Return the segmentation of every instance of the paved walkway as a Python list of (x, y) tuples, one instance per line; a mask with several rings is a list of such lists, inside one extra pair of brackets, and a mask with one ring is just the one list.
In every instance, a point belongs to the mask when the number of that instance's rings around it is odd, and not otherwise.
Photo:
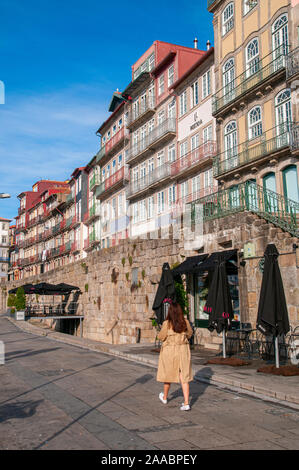
[[(216, 385), (220, 387), (250, 395), (255, 397), (289, 406), (295, 409), (299, 409), (299, 376), (286, 377), (259, 373), (256, 370), (263, 365), (266, 365), (265, 361), (251, 361), (251, 364), (247, 366), (235, 367), (220, 365), (209, 364), (207, 368), (207, 360), (214, 357), (215, 353), (206, 350), (204, 351), (192, 351), (192, 365), (194, 373), (194, 379), (200, 382)], [(10, 317), (7, 317), (11, 322), (21, 329), (36, 335), (42, 336), (46, 336), (50, 339), (77, 346), (88, 350), (101, 352), (139, 363), (143, 363), (151, 366), (157, 368), (159, 354), (156, 352), (153, 344), (114, 345), (98, 342), (57, 332), (51, 329), (34, 325), (26, 321), (17, 321)]]

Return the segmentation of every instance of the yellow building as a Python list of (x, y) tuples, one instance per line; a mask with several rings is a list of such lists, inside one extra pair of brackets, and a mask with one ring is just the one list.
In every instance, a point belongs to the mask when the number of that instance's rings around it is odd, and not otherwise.
[[(299, 63), (298, 34), (298, 24), (299, 2), (295, 0), (208, 0), (208, 10), (213, 13), (215, 60), (215, 70), (216, 92), (213, 98), (213, 114), (217, 121), (217, 134), (218, 154), (214, 162), (214, 175), (218, 180), (222, 188), (231, 188), (233, 193), (238, 184), (251, 180), (254, 187), (271, 191), (295, 202), (299, 203), (298, 176), (298, 103), (297, 96)], [(270, 203), (270, 211), (277, 207), (278, 202)]]

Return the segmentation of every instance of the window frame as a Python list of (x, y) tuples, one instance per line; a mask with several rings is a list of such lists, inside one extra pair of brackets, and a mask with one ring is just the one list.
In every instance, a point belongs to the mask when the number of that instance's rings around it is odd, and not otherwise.
[[(234, 26), (234, 15), (235, 11), (234, 6), (234, 2), (230, 2), (224, 9), (222, 13), (221, 20), (222, 18), (222, 36), (225, 36), (228, 32), (232, 30)], [(228, 12), (228, 14), (230, 14), (231, 15), (226, 17), (228, 18), (225, 18), (225, 14)], [(228, 11), (231, 10), (231, 12)]]

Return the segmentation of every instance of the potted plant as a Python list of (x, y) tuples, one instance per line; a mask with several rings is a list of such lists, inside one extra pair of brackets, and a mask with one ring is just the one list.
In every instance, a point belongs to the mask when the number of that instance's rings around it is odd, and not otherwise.
[(16, 320), (25, 320), (25, 313), (26, 299), (24, 291), (25, 290), (21, 287), (20, 286), (17, 290), (15, 301), (16, 315)]

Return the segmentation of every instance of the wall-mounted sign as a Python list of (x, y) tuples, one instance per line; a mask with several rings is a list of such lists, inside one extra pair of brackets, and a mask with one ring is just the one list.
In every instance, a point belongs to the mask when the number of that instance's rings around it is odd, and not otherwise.
[(248, 258), (256, 256), (255, 255), (255, 244), (251, 242), (249, 242), (244, 245), (244, 258)]
[(195, 128), (199, 126), (203, 123), (202, 119), (198, 120), (197, 121), (198, 117), (198, 115), (196, 111), (194, 114), (194, 120), (195, 122), (190, 126), (190, 130), (194, 130)]

